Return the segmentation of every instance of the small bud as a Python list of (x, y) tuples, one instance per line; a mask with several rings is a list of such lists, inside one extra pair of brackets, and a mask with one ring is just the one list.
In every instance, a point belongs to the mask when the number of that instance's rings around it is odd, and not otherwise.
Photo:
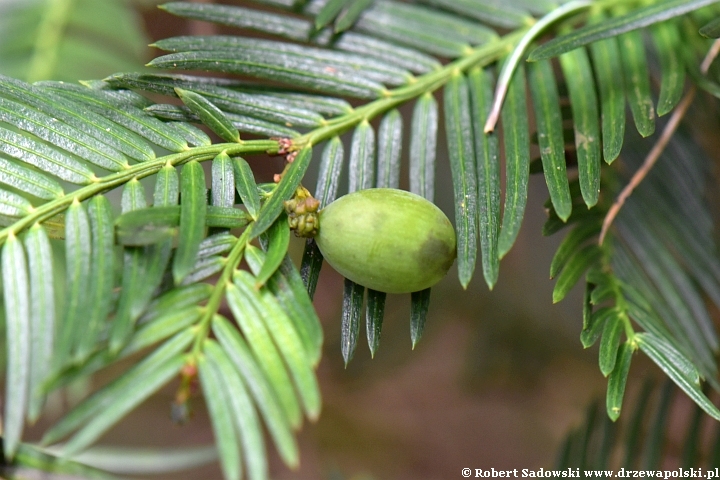
[(317, 212), (321, 203), (317, 199), (313, 198), (309, 191), (302, 186), (298, 186), (292, 199), (284, 201), (284, 207), (288, 217), (288, 223), (291, 230), (293, 230), (296, 236), (309, 238), (314, 236), (317, 231)]

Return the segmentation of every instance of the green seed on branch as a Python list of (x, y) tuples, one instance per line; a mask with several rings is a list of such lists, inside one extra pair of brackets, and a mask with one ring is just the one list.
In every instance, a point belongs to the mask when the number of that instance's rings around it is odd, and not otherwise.
[(319, 229), (315, 239), (324, 257), (333, 268), (353, 282), (374, 290), (390, 293), (408, 293), (423, 290), (435, 284), (445, 276), (456, 256), (456, 241), (454, 229), (445, 214), (436, 206), (422, 197), (405, 191), (386, 188), (359, 190), (340, 198), (319, 212)]

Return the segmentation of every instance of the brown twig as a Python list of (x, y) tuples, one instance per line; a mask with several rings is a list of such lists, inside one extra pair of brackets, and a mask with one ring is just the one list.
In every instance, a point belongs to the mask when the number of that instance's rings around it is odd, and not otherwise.
[[(598, 242), (601, 246), (609, 229), (627, 199), (638, 185), (642, 182), (657, 161), (680, 124), (693, 100), (696, 93), (696, 87), (692, 85), (675, 109), (658, 140), (646, 157), (643, 163), (620, 193), (604, 218)], [(706, 74), (712, 62), (720, 53), (720, 40), (716, 40), (701, 63), (701, 73)]]
[(702, 63), (700, 69), (702, 74), (707, 74), (708, 71), (712, 63), (715, 59), (720, 53), (720, 40), (715, 40), (711, 46)]
[(620, 193), (606, 215), (604, 219), (599, 239), (599, 244), (602, 244), (609, 228), (627, 199), (638, 185), (642, 182), (657, 161), (675, 132), (688, 108), (692, 102), (697, 89), (692, 85), (674, 111), (670, 119), (664, 129), (661, 136), (648, 154), (643, 163)]

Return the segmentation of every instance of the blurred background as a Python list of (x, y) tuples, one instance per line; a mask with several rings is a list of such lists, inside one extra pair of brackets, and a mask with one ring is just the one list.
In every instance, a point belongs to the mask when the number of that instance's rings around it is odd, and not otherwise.
[[(542, 206), (548, 195), (542, 177), (531, 178), (528, 208), (518, 242), (501, 264), (500, 280), (491, 293), (478, 273), (466, 291), (460, 287), (455, 269), (433, 290), (424, 337), (412, 351), (409, 332), (410, 295), (388, 296), (380, 350), (371, 360), (363, 329), (354, 360), (345, 368), (340, 352), (340, 319), (343, 279), (328, 266), (324, 266), (314, 300), (326, 334), (324, 355), (318, 371), (324, 404), (319, 422), (305, 425), (300, 433), (301, 467), (290, 472), (275, 455), (271, 467), (274, 479), (395, 479), (400, 480), (461, 478), (461, 468), (508, 469), (551, 467), (568, 429), (580, 424), (590, 401), (604, 395), (606, 382), (597, 368), (597, 348), (584, 352), (579, 340), (581, 325), (581, 292), (577, 290), (558, 306), (551, 303), (553, 282), (548, 278), (549, 262), (563, 234), (548, 238), (540, 235), (545, 216)], [(63, 1), (0, 0), (0, 72), (30, 81), (96, 79), (120, 71), (138, 71), (156, 52), (146, 46), (154, 40), (178, 35), (223, 33), (223, 27), (179, 19), (156, 9), (156, 1), (85, 0)], [(211, 443), (214, 437), (200, 396), (194, 398), (191, 421), (179, 427), (169, 419), (174, 390), (169, 387), (146, 403), (102, 439), (104, 445), (148, 447), (190, 446)], [(447, 159), (439, 148), (435, 201), (452, 218), (452, 189)], [(270, 181), (282, 168), (282, 158), (248, 157), (259, 181)], [(156, 478), (199, 480), (220, 478), (219, 467), (213, 465)], [(54, 411), (28, 432), (27, 439), (37, 439), (67, 406), (57, 400)], [(643, 355), (634, 362), (630, 377), (645, 377), (651, 367)], [(299, 265), (304, 242), (294, 238), (290, 250)], [(315, 161), (303, 185), (314, 188), (317, 166)], [(118, 372), (109, 370), (85, 388), (99, 385)], [(630, 380), (627, 400), (636, 396), (640, 382)], [(404, 110), (405, 125), (409, 125), (409, 110)], [(445, 144), (442, 129), (437, 144)], [(407, 164), (403, 172), (407, 188)], [(50, 34), (36, 35), (42, 29)]]

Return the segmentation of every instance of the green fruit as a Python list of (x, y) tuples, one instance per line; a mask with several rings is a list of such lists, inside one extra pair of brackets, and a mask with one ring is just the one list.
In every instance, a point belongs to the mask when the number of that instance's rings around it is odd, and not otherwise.
[(319, 212), (319, 230), (315, 239), (324, 257), (332, 267), (348, 279), (368, 288), (389, 293), (407, 293), (423, 290), (435, 284), (446, 275), (456, 256), (456, 241), (454, 229), (445, 214), (436, 206), (422, 197), (402, 190), (380, 188), (357, 191), (342, 197)]

